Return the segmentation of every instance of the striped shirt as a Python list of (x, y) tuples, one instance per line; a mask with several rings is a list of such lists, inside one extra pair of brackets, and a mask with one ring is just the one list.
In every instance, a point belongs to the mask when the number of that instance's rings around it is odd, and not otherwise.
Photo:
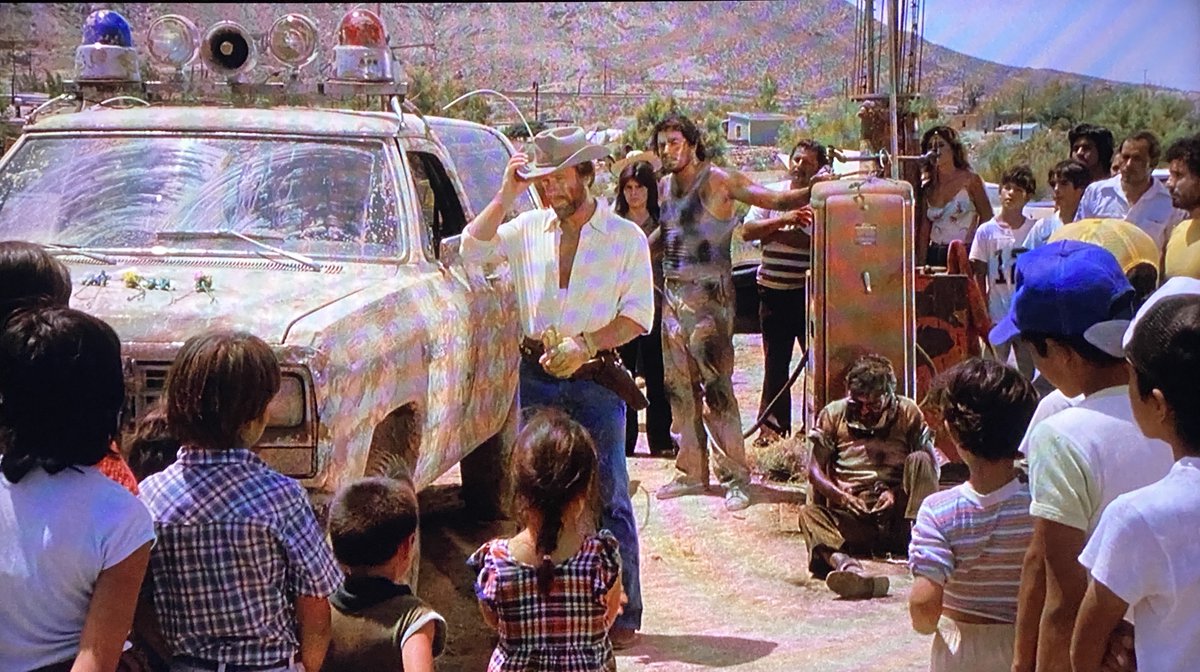
[[(784, 290), (803, 289), (805, 285), (805, 273), (811, 266), (811, 246), (795, 247), (779, 242), (768, 242), (762, 246), (762, 261), (759, 267), (757, 278), (758, 284), (770, 289)], [(750, 222), (774, 218), (787, 214), (783, 211), (778, 211), (752, 206), (743, 221)], [(771, 189), (777, 191), (786, 191), (792, 189), (790, 180), (766, 185)], [(811, 227), (803, 227), (801, 231), (811, 235)]]
[(983, 495), (976, 492), (969, 482), (929, 496), (922, 504), (913, 530), (909, 554), (909, 564), (914, 576), (923, 576), (944, 588), (943, 608), (1007, 623), (1015, 622), (1022, 564), (1032, 533), (1032, 519), (1029, 512), (1031, 498), (1028, 485), (1015, 479), (996, 491)]
[(271, 665), (300, 652), (294, 600), (299, 596), (327, 597), (339, 587), (342, 577), (307, 499), (304, 488), (294, 480), (270, 469), (259, 457), (247, 449), (205, 450), (185, 446), (179, 450), (177, 463), (141, 482), (141, 498), (153, 517), (159, 541), (152, 550), (148, 580), (153, 582), (154, 603), (163, 633), (177, 656), (190, 656), (216, 662), (246, 665)]

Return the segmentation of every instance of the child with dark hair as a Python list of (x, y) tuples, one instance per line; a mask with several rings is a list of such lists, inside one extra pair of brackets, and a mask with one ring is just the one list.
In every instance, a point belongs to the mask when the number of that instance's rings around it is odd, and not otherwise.
[(257, 337), (241, 332), (213, 331), (186, 340), (166, 375), (166, 411), (168, 427), (181, 443), (177, 462), (142, 482), (142, 497), (154, 519), (159, 538), (151, 557), (154, 603), (163, 634), (173, 653), (173, 672), (232, 668), (276, 672), (320, 669), (329, 642), (330, 610), (328, 599), (342, 579), (301, 484), (271, 469), (252, 451), (267, 423), (267, 406), (280, 387), (281, 370), (270, 347)]
[(1028, 443), (1029, 478), (1034, 532), (1023, 565), (1013, 670), (1069, 669), (1071, 631), (1087, 584), (1087, 572), (1077, 559), (1106, 507), (1120, 495), (1159, 480), (1171, 469), (1170, 448), (1165, 443), (1145, 437), (1135, 424), (1127, 387), (1129, 379), (1121, 338), (1132, 317), (1135, 292), (1114, 256), (1101, 246), (1064, 239), (1021, 254), (1017, 262), (1017, 285), (1010, 314), (989, 333), (993, 344), (1021, 338), (1034, 354), (1037, 369), (1067, 397), (1082, 395), (1081, 401), (1044, 419), (1031, 431)]
[[(1, 241), (0, 246), (0, 324), (4, 321), (10, 313), (22, 307), (39, 306), (52, 306), (67, 307), (72, 292), (69, 268), (50, 254), (40, 245), (23, 241)], [(137, 480), (113, 443), (108, 452), (96, 466), (102, 473), (134, 494), (138, 494)]]
[(67, 306), (71, 295), (71, 283), (70, 274), (66, 266), (52, 256), (40, 245), (23, 241), (0, 241), (0, 321), (4, 320), (10, 312), (25, 304), (41, 301), (52, 305)]
[(1200, 283), (1192, 280), (1190, 285), (1176, 279), (1165, 284), (1138, 316), (1127, 335), (1126, 357), (1130, 365), (1129, 397), (1138, 427), (1147, 436), (1170, 444), (1175, 462), (1167, 475), (1160, 481), (1117, 497), (1105, 511), (1079, 559), (1091, 575), (1072, 637), (1071, 658), (1075, 672), (1099, 671), (1109, 640), (1130, 609), (1136, 626), (1135, 644), (1137, 668), (1169, 672), (1194, 670), (1200, 657), (1200, 542), (1193, 525), (1200, 514), (1200, 350)]
[(591, 513), (596, 495), (597, 458), (593, 444), (585, 429), (560, 411), (542, 411), (527, 423), (518, 437), (513, 457), (516, 516), (523, 528), (512, 538), (488, 541), (467, 562), (477, 574), (475, 588), (484, 619), (498, 631), (500, 640), (490, 660), (488, 672), (517, 671), (593, 672), (617, 670), (608, 632), (619, 612), (622, 597), (618, 543), (609, 531), (591, 532)]
[(916, 518), (908, 558), (915, 580), (909, 603), (913, 629), (923, 634), (934, 634), (930, 671), (1010, 672), (1012, 664), (1018, 594), (1023, 560), (1032, 532), (1029, 487), (1019, 479), (1015, 463), (1019, 442), (1039, 400), (1032, 386), (1018, 371), (993, 360), (970, 359), (943, 373), (934, 385), (931, 398), (940, 409), (948, 432), (971, 473), (967, 483), (926, 497)]
[(139, 482), (151, 475), (162, 471), (175, 462), (180, 443), (169, 430), (164, 399), (160, 398), (136, 421), (131, 435), (127, 438), (126, 449), (129, 465), (135, 477)]
[(1091, 180), (1087, 167), (1075, 159), (1069, 159), (1057, 163), (1047, 174), (1048, 183), (1052, 191), (1055, 210), (1051, 215), (1037, 221), (1024, 240), (1023, 248), (1032, 249), (1046, 244), (1051, 236), (1066, 224), (1074, 221), (1076, 211), (1085, 190)]
[(97, 466), (109, 453), (125, 396), (119, 338), (107, 324), (94, 317), (62, 306), (15, 310), (0, 327), (0, 586), (0, 670), (115, 670), (121, 657), (155, 534), (150, 517), (138, 499), (103, 475)]
[(411, 481), (373, 476), (345, 486), (335, 495), (330, 507), (328, 528), (334, 554), (347, 576), (333, 597), (332, 641), (322, 672), (356, 672), (360, 670), (401, 670), (405, 672), (433, 672), (435, 659), (445, 648), (446, 622), (402, 582), (413, 562), (419, 516), (416, 493)]
[[(980, 225), (971, 244), (969, 256), (973, 273), (987, 299), (990, 317), (994, 323), (1002, 320), (1008, 312), (1011, 303), (1015, 281), (1015, 260), (1024, 249), (1023, 244), (1036, 221), (1023, 215), (1023, 208), (1036, 192), (1036, 180), (1029, 167), (1023, 165), (1008, 169), (1002, 177), (1000, 188), (1001, 209), (994, 218)], [(1019, 343), (996, 345), (997, 358), (1006, 364), (1014, 353), (1017, 368), (1028, 378), (1033, 378), (1034, 369), (1031, 356)]]

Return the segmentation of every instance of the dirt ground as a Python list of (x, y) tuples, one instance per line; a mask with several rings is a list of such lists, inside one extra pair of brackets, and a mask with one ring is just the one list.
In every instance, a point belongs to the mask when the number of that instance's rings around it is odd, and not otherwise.
[[(642, 557), (641, 572), (645, 613), (641, 638), (634, 647), (618, 653), (618, 669), (624, 672), (701, 670), (894, 672), (927, 669), (929, 638), (911, 631), (905, 604), (913, 583), (902, 561), (868, 561), (868, 567), (891, 577), (891, 589), (888, 597), (866, 601), (841, 601), (807, 573), (804, 546), (796, 531), (795, 512), (804, 495), (796, 486), (755, 482), (752, 507), (739, 513), (726, 513), (720, 493), (662, 501), (654, 500), (653, 491), (673, 476), (673, 461), (641, 456), (630, 459), (630, 474), (639, 484), (633, 503), (638, 518)], [(513, 533), (513, 523), (471, 521), (460, 508), (456, 472), (449, 473), (422, 494), (422, 567), (418, 592), (448, 619), (450, 643), (437, 668), (446, 671), (484, 671), (495, 637), (479, 617), (465, 558), (489, 537)], [(752, 424), (758, 401), (762, 355), (757, 335), (736, 336), (737, 366), (734, 382), (745, 427)]]

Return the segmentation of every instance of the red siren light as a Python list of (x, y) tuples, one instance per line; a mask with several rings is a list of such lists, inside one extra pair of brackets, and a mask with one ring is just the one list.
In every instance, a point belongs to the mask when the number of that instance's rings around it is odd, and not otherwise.
[(345, 46), (353, 46), (375, 48), (386, 48), (388, 40), (384, 24), (380, 17), (369, 9), (361, 8), (348, 12), (340, 22), (338, 32), (338, 44)]
[(378, 15), (367, 9), (360, 8), (348, 12), (340, 22), (338, 32), (338, 45), (334, 47), (334, 78), (344, 82), (367, 83), (394, 83), (392, 71), (392, 57), (384, 24)]

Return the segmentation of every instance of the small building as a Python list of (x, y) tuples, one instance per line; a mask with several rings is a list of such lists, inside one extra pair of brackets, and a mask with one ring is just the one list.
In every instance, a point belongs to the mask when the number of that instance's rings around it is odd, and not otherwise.
[(731, 112), (722, 124), (728, 141), (732, 143), (762, 146), (773, 146), (776, 142), (779, 131), (784, 125), (794, 123), (794, 118), (788, 115), (773, 113), (743, 112)]
[(995, 128), (994, 132), (1015, 137), (1021, 139), (1030, 137), (1035, 133), (1045, 129), (1043, 125), (1037, 122), (1028, 122), (1024, 123), (1012, 123), (1001, 125)]

